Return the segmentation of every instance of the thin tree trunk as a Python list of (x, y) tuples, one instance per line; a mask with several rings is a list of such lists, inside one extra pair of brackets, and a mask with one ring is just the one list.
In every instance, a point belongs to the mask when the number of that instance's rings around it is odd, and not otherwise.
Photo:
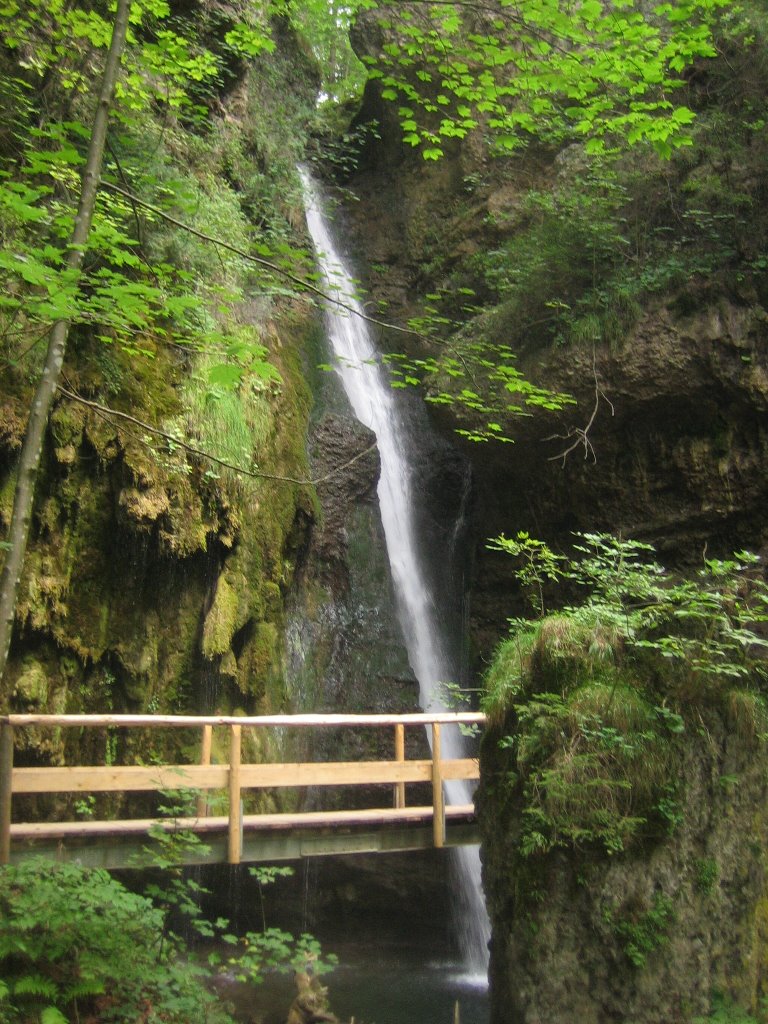
[[(45, 365), (32, 404), (21, 452), (5, 563), (0, 581), (0, 680), (3, 675), (9, 650), (17, 597), (29, 533), (36, 481), (47, 421), (62, 368), (70, 325), (70, 320), (59, 320), (51, 329)], [(81, 186), (81, 193), (66, 263), (67, 269), (80, 271), (91, 228), (98, 186), (102, 168), (109, 116), (126, 37), (131, 0), (118, 0), (111, 42), (107, 56)]]

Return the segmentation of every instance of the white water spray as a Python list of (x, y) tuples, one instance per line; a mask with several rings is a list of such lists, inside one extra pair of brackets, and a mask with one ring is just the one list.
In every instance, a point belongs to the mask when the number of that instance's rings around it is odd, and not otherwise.
[[(324, 289), (341, 301), (347, 309), (330, 304), (326, 312), (326, 326), (342, 384), (355, 416), (376, 434), (381, 464), (378, 497), (400, 619), (412, 668), (419, 682), (421, 706), (431, 710), (443, 706), (440, 685), (456, 677), (441, 633), (436, 602), (421, 561), (414, 519), (414, 488), (408, 457), (410, 438), (396, 398), (357, 299), (352, 277), (337, 252), (323, 209), (318, 189), (307, 173), (302, 170), (307, 222), (316, 251)], [(475, 975), (486, 975), (490, 927), (481, 889), (479, 848), (461, 846), (454, 851), (462, 906), (458, 925), (467, 967)], [(472, 802), (470, 786), (462, 779), (445, 782), (448, 803), (463, 804)], [(442, 741), (445, 758), (463, 757), (461, 735), (451, 727)]]

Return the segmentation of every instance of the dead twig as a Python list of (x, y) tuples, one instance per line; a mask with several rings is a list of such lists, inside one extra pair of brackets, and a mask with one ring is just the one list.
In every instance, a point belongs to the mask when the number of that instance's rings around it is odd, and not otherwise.
[(548, 458), (548, 461), (562, 460), (562, 466), (564, 467), (568, 456), (578, 448), (583, 447), (585, 461), (590, 455), (595, 464), (597, 460), (595, 450), (589, 436), (599, 410), (601, 399), (605, 401), (611, 410), (611, 416), (615, 416), (615, 409), (613, 404), (607, 397), (600, 384), (596, 368), (596, 357), (593, 352), (594, 402), (593, 409), (588, 421), (584, 427), (572, 427), (564, 434), (555, 434), (544, 438), (545, 441), (556, 440), (572, 441), (569, 445), (562, 451)]

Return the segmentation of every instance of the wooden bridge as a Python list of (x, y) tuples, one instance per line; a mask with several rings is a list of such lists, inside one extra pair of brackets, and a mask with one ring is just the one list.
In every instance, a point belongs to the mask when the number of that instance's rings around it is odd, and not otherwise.
[[(0, 865), (38, 854), (112, 868), (141, 866), (151, 860), (148, 838), (153, 831), (194, 833), (202, 842), (179, 845), (185, 863), (239, 862), (292, 859), (329, 854), (410, 850), (478, 842), (473, 805), (445, 806), (444, 781), (478, 778), (478, 762), (472, 758), (444, 759), (441, 754), (441, 728), (482, 725), (486, 719), (482, 712), (388, 715), (313, 714), (251, 717), (123, 715), (47, 715), (21, 714), (0, 716)], [(116, 764), (27, 767), (13, 764), (20, 731), (27, 730), (106, 729), (110, 737), (125, 729), (191, 729), (196, 762), (184, 764)], [(249, 730), (320, 730), (330, 728), (391, 730), (393, 759), (387, 760), (242, 763), (242, 736)], [(100, 793), (181, 791), (193, 791), (191, 810), (180, 817), (104, 820), (22, 822), (13, 813), (14, 795), (76, 794), (80, 797)], [(360, 786), (384, 786), (387, 806), (359, 809), (281, 813), (243, 814), (243, 797), (256, 790)], [(405, 759), (405, 728), (431, 729), (431, 756), (427, 759)], [(429, 783), (430, 803), (406, 806), (406, 784)], [(226, 763), (212, 763), (214, 730), (227, 732), (226, 742), (217, 734), (216, 750), (226, 749)], [(211, 795), (220, 791), (227, 814), (210, 814)]]

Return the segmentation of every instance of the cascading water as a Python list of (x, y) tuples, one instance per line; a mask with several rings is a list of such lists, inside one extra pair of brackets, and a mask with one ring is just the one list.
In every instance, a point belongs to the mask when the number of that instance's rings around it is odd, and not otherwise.
[[(457, 678), (441, 631), (436, 599), (420, 555), (414, 515), (414, 490), (408, 454), (418, 442), (411, 434), (370, 333), (354, 289), (353, 280), (337, 251), (329, 228), (318, 189), (307, 173), (302, 170), (307, 220), (325, 289), (348, 308), (330, 305), (326, 312), (327, 329), (342, 384), (355, 416), (376, 434), (381, 464), (378, 497), (399, 614), (411, 666), (419, 682), (421, 705), (432, 710), (442, 706), (441, 684)], [(475, 975), (486, 976), (490, 927), (481, 890), (479, 848), (461, 847), (454, 851), (461, 902), (460, 934), (467, 968)], [(446, 782), (447, 801), (463, 805), (472, 801), (471, 790), (464, 780)], [(442, 742), (445, 757), (463, 757), (461, 734), (448, 729)]]

